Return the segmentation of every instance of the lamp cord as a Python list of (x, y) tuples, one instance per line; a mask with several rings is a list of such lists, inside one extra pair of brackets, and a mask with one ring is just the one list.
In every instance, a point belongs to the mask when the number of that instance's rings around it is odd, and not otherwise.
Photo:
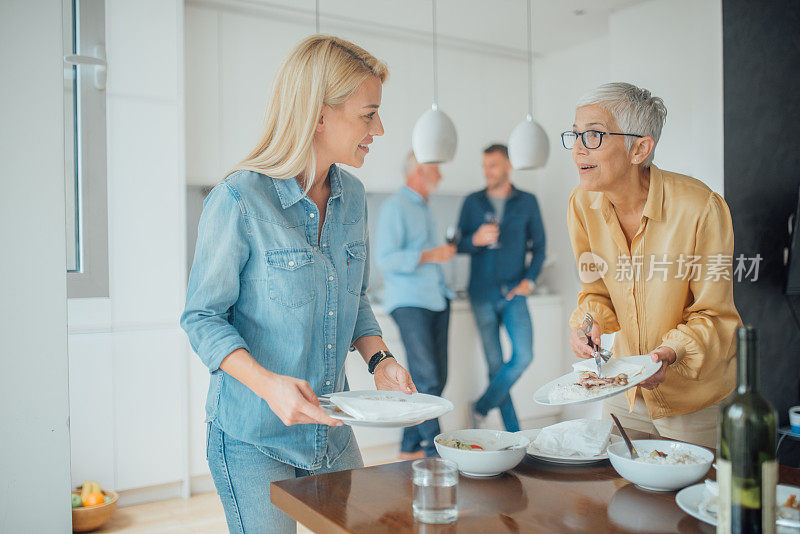
[(437, 33), (436, 29), (437, 27), (437, 21), (436, 0), (432, 0), (432, 40), (433, 44), (432, 48), (433, 52), (433, 102), (434, 108), (438, 107), (438, 66)]
[(528, 43), (527, 41), (528, 55), (528, 113), (529, 121), (532, 117), (533, 113), (533, 65), (532, 42), (532, 4), (531, 0), (527, 0), (527, 9), (528, 13), (527, 22), (527, 35)]
[(320, 27), (319, 6), (319, 0), (315, 0), (315, 33), (319, 34), (320, 32)]

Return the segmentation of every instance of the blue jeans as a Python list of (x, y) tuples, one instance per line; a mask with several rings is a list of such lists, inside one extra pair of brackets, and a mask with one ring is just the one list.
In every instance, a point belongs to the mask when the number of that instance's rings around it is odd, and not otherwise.
[(296, 522), (270, 503), (270, 482), (329, 472), (360, 468), (363, 464), (356, 440), (352, 433), (349, 443), (340, 456), (332, 461), (327, 459), (322, 468), (312, 471), (300, 469), (272, 458), (260, 447), (234, 439), (213, 423), (208, 423), (207, 459), (214, 482), (223, 506), (229, 531), (233, 534), (268, 533), (296, 533)]
[[(510, 302), (503, 299), (491, 301), (472, 301), (472, 307), (481, 338), (489, 373), (489, 384), (486, 391), (476, 402), (475, 409), (480, 415), (486, 415), (492, 408), (499, 408), (503, 422), (507, 430), (513, 432), (519, 431), (519, 422), (510, 395), (510, 389), (533, 360), (533, 329), (526, 298), (517, 295)], [(500, 339), (500, 328), (501, 324), (505, 327), (512, 344), (512, 353), (509, 361), (504, 363)]]
[[(437, 312), (417, 307), (398, 307), (390, 313), (398, 326), (406, 352), (408, 364), (408, 370), (417, 389), (421, 393), (441, 396), (445, 386), (447, 377), (448, 332), (449, 324), (450, 306), (448, 301), (445, 310)], [(432, 419), (415, 426), (404, 428), (400, 451), (408, 453), (423, 450), (427, 456), (437, 456), (434, 439), (440, 432), (439, 419)]]

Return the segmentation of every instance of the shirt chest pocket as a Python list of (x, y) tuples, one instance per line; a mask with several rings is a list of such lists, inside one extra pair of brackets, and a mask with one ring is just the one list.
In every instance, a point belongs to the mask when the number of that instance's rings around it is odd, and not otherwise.
[(347, 288), (350, 293), (360, 295), (362, 287), (366, 257), (366, 245), (364, 241), (357, 241), (345, 244), (347, 267)]
[(266, 251), (267, 291), (270, 299), (288, 307), (300, 307), (311, 301), (315, 297), (314, 282), (313, 257), (310, 250), (298, 249), (280, 249)]

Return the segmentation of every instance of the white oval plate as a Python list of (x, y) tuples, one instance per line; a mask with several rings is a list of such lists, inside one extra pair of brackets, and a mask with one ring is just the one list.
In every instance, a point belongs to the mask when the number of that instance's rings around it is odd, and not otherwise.
[[(415, 393), (416, 399), (429, 403), (437, 405), (439, 409), (427, 419), (417, 420), (407, 420), (392, 418), (390, 414), (386, 414), (386, 417), (379, 420), (368, 420), (356, 418), (340, 410), (334, 406), (323, 406), (323, 410), (330, 416), (341, 421), (346, 424), (352, 426), (378, 427), (391, 428), (399, 428), (413, 426), (431, 419), (437, 418), (453, 410), (454, 406), (450, 401), (441, 397), (419, 393)], [(351, 397), (373, 396), (379, 391), (375, 390), (362, 390), (358, 391), (339, 392), (335, 395)], [(380, 395), (398, 396), (408, 396), (408, 394), (401, 392), (380, 390)]]
[[(571, 456), (553, 455), (540, 451), (534, 447), (533, 442), (527, 450), (527, 454), (537, 459), (553, 463), (572, 465), (578, 465), (594, 463), (608, 459), (608, 455), (605, 450), (600, 455), (594, 456)], [(541, 431), (541, 429), (522, 430), (518, 433), (530, 439), (532, 443)], [(609, 444), (616, 443), (622, 441), (621, 437), (611, 433)]]
[(545, 405), (555, 405), (578, 404), (592, 402), (606, 398), (623, 392), (637, 385), (657, 372), (661, 366), (660, 362), (652, 362), (650, 355), (637, 355), (619, 359), (619, 361), (636, 365), (641, 365), (644, 369), (639, 375), (629, 378), (627, 386), (615, 386), (606, 388), (601, 392), (595, 395), (589, 397), (555, 402), (550, 402), (549, 397), (549, 393), (552, 388), (557, 385), (567, 385), (574, 384), (578, 379), (578, 373), (574, 371), (555, 379), (540, 387), (534, 394), (534, 398), (535, 402)]
[[(699, 520), (716, 527), (716, 516), (700, 509), (700, 505), (704, 502), (707, 496), (705, 483), (699, 483), (680, 490), (675, 497), (676, 503), (683, 511)], [(800, 495), (800, 487), (782, 484), (777, 485), (776, 499), (777, 503), (780, 504), (785, 503), (791, 494)], [(796, 533), (798, 529), (787, 527), (778, 526), (777, 532), (789, 532)]]

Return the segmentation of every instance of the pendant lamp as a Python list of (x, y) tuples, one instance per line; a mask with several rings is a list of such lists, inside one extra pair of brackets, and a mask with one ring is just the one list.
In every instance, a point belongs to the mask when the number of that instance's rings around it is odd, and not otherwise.
[(533, 78), (532, 29), (531, 0), (527, 0), (528, 18), (527, 32), (528, 42), (528, 112), (526, 118), (518, 124), (511, 133), (508, 144), (509, 159), (516, 170), (534, 169), (542, 167), (546, 164), (549, 153), (549, 141), (543, 128), (533, 120)]
[(443, 163), (453, 160), (457, 145), (457, 135), (455, 127), (451, 119), (442, 111), (438, 107), (438, 80), (436, 14), (436, 0), (432, 0), (433, 38), (433, 103), (430, 110), (426, 111), (417, 121), (412, 132), (412, 146), (415, 157), (419, 163)]

